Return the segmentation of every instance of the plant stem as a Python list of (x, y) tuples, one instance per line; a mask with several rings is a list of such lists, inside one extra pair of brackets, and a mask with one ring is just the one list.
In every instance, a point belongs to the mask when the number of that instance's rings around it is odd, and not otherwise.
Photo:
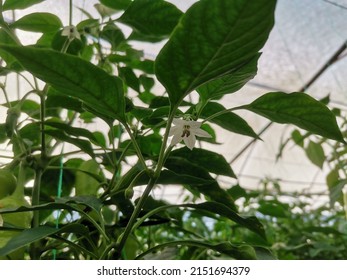
[[(40, 195), (41, 177), (42, 179), (43, 169), (39, 168), (35, 170), (35, 177), (33, 189), (32, 194), (32, 206), (39, 205)], [(40, 244), (36, 242), (34, 242), (31, 247), (31, 258), (35, 260), (40, 258), (39, 257), (39, 250)], [(39, 211), (33, 211), (32, 229), (38, 227), (40, 223), (39, 218)]]
[(140, 161), (144, 168), (147, 172), (149, 171), (147, 166), (145, 162), (145, 160), (142, 154), (140, 147), (139, 147), (135, 137), (127, 123), (123, 123), (123, 125), (125, 128), (131, 139), (131, 141), (136, 151)]
[(157, 178), (151, 177), (146, 188), (140, 199), (133, 212), (123, 234), (119, 237), (120, 241), (118, 242), (117, 243), (116, 248), (118, 251), (118, 256), (120, 256), (127, 239), (131, 232), (138, 216), (147, 198), (156, 182)]
[(44, 132), (45, 126), (45, 109), (46, 111), (45, 104), (45, 99), (48, 86), (46, 85), (44, 89), (40, 94), (40, 122), (41, 140), (41, 160), (45, 161), (45, 160), (47, 156), (46, 152), (46, 148), (45, 131)]
[[(165, 131), (161, 148), (158, 159), (158, 161), (155, 172), (154, 177), (159, 177), (161, 170), (167, 157), (167, 154), (165, 153), (166, 149), (167, 141), (168, 141), (169, 133), (171, 126), (173, 120), (177, 109), (178, 109), (178, 104), (171, 109), (171, 110), (169, 114)], [(170, 152), (172, 147), (170, 149), (170, 146), (167, 152), (168, 153)]]
[(73, 0), (69, 0), (69, 26), (73, 25), (72, 24), (73, 12)]
[(119, 238), (116, 246), (118, 257), (119, 258), (122, 252), (124, 246), (129, 236), (133, 229), (133, 227), (143, 207), (145, 202), (153, 188), (156, 182), (160, 175), (161, 171), (166, 159), (168, 154), (171, 150), (172, 147), (169, 147), (166, 152), (166, 146), (172, 121), (173, 121), (178, 105), (173, 107), (169, 115), (166, 128), (163, 139), (163, 141), (159, 155), (157, 166), (153, 176), (151, 176), (146, 188), (141, 197), (132, 214), (123, 234)]

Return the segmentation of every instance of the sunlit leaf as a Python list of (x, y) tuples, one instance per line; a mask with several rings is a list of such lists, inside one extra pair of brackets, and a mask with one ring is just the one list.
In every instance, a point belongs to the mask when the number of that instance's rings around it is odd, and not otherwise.
[(11, 25), (12, 28), (15, 28), (27, 31), (38, 32), (46, 33), (47, 32), (54, 32), (58, 30), (62, 27), (62, 23), (60, 19), (55, 15), (50, 13), (31, 13), (19, 19), (12, 24)]
[[(232, 112), (227, 112), (223, 114), (215, 117), (208, 121), (216, 124), (225, 129), (235, 133), (259, 139), (258, 135), (254, 131), (245, 120), (236, 114)], [(201, 113), (201, 118), (206, 118), (223, 111), (227, 109), (224, 106), (218, 103), (214, 102), (208, 102)]]
[(35, 4), (45, 1), (46, 0), (6, 0), (4, 4), (3, 5), (3, 9), (4, 11), (8, 10), (23, 9), (27, 8)]
[[(178, 24), (167, 43), (162, 49), (156, 59), (156, 74), (159, 80), (165, 87), (169, 95), (172, 106), (179, 104), (187, 94), (206, 83), (236, 73), (255, 57), (266, 41), (274, 22), (274, 9), (277, 1), (271, 0), (250, 1), (242, 0), (201, 0), (190, 7)], [(239, 78), (244, 81), (244, 76)]]
[(324, 163), (326, 158), (324, 152), (323, 146), (313, 141), (309, 141), (309, 143), (306, 149), (305, 149), (307, 157), (309, 158), (311, 162), (317, 166), (322, 169)]
[(242, 108), (252, 111), (269, 119), (274, 122), (281, 123), (292, 124), (318, 135), (345, 143), (342, 135), (338, 127), (334, 114), (321, 102), (304, 93), (297, 92), (288, 94), (281, 92), (272, 92), (264, 95)]

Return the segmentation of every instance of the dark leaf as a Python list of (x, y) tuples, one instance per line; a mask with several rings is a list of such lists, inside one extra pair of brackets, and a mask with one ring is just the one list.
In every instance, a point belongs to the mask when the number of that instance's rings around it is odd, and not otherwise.
[(123, 90), (123, 83), (118, 77), (111, 76), (96, 66), (84, 60), (74, 56), (47, 49), (38, 49), (30, 47), (18, 47), (1, 45), (0, 48), (6, 51), (17, 58), (20, 63), (30, 72), (42, 80), (50, 84), (61, 93), (78, 98), (83, 101), (86, 105), (91, 107), (100, 117), (125, 121), (125, 104)]
[(176, 157), (180, 157), (184, 158), (192, 163), (202, 167), (209, 171), (209, 172), (217, 174), (231, 177), (236, 178), (236, 176), (232, 170), (231, 167), (226, 160), (222, 155), (214, 152), (202, 149), (196, 148), (190, 150), (186, 147), (172, 151), (170, 156)]
[(241, 107), (245, 109), (252, 111), (269, 119), (274, 122), (292, 124), (318, 135), (345, 143), (345, 142), (337, 124), (335, 116), (325, 105), (306, 94), (297, 92), (288, 94), (281, 92), (272, 92), (264, 95), (254, 101), (250, 104)]
[(183, 13), (172, 4), (162, 0), (137, 0), (132, 2), (130, 6), (127, 8), (123, 14), (118, 20), (119, 21), (130, 26), (138, 32), (149, 36), (160, 37), (167, 37), (172, 31), (177, 24), (182, 14)]

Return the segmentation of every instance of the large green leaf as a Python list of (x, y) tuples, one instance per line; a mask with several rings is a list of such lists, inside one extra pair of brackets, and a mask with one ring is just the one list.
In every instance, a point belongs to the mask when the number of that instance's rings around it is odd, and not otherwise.
[[(194, 177), (200, 180), (184, 186), (192, 192), (205, 195), (209, 200), (219, 202), (234, 210), (236, 209), (233, 198), (223, 189), (219, 185), (212, 177), (208, 172), (208, 170), (201, 166), (193, 163), (189, 160), (184, 157), (170, 157), (166, 160), (165, 165), (166, 168), (175, 173), (183, 176), (187, 176)], [(198, 183), (202, 179), (207, 181), (204, 183)]]
[(224, 157), (220, 154), (210, 151), (202, 149), (196, 148), (190, 151), (187, 147), (183, 147), (185, 148), (177, 149), (170, 153), (170, 157), (181, 157), (186, 159), (191, 162), (204, 168), (210, 172), (215, 174), (228, 176), (236, 178), (236, 177), (230, 166)]
[(218, 215), (218, 216), (227, 218), (241, 226), (246, 228), (257, 234), (266, 240), (266, 236), (265, 231), (263, 226), (256, 217), (252, 216), (253, 217), (243, 217), (228, 207), (220, 203), (216, 202), (205, 202), (198, 204), (188, 204), (170, 205), (166, 205), (158, 207), (154, 209), (142, 217), (135, 223), (135, 228), (139, 226), (147, 219), (152, 216), (168, 209), (182, 207), (195, 209), (209, 212)]
[(172, 105), (179, 103), (188, 93), (202, 85), (215, 79), (238, 72), (254, 59), (266, 41), (274, 22), (275, 0), (260, 0), (256, 1), (238, 0), (201, 0), (193, 5), (180, 20), (169, 40), (156, 58), (156, 74), (159, 80), (166, 88)]
[[(232, 112), (227, 112), (223, 114), (211, 119), (210, 122), (214, 123), (220, 126), (225, 129), (233, 132), (239, 134), (248, 136), (259, 139), (258, 135), (254, 131), (248, 124), (244, 119)], [(201, 118), (207, 118), (215, 114), (227, 110), (224, 106), (218, 103), (212, 102), (208, 102), (201, 113)]]
[(55, 32), (59, 30), (62, 26), (62, 22), (61, 21), (56, 15), (49, 13), (33, 13), (28, 15), (24, 16), (16, 21), (12, 24), (11, 25), (12, 28), (16, 28), (27, 31), (38, 32), (43, 32), (41, 33), (50, 32)]
[(125, 11), (123, 14), (118, 20), (119, 21), (130, 26), (135, 30), (140, 33), (149, 36), (153, 36), (164, 37), (169, 35), (177, 24), (182, 14), (182, 13), (177, 7), (172, 4), (162, 0), (134, 0), (131, 4)]
[[(92, 143), (96, 144), (99, 142), (98, 141), (95, 136), (92, 132), (86, 129), (73, 127), (65, 123), (60, 122), (52, 120), (47, 120), (49, 121), (45, 121), (45, 125), (50, 127), (55, 128), (71, 136), (82, 137), (84, 137), (90, 140)], [(46, 129), (48, 129), (47, 126)]]
[(78, 98), (84, 102), (87, 108), (97, 115), (105, 119), (117, 119), (123, 121), (125, 120), (125, 105), (122, 80), (116, 77), (110, 75), (98, 67), (78, 57), (47, 49), (39, 49), (31, 47), (19, 47), (0, 45), (0, 48), (6, 51), (15, 57), (23, 66), (27, 70), (40, 79), (48, 83), (61, 93)]
[(248, 61), (241, 67), (236, 71), (226, 75), (220, 78), (207, 83), (199, 87), (197, 90), (200, 96), (204, 100), (217, 99), (223, 96), (223, 95), (233, 93), (242, 88), (249, 80), (253, 79), (257, 72), (257, 62), (261, 54), (257, 54), (254, 58)]
[(294, 124), (301, 128), (318, 135), (345, 143), (345, 142), (337, 124), (334, 114), (321, 102), (304, 93), (297, 92), (288, 94), (281, 92), (272, 92), (264, 95), (249, 104), (241, 107), (245, 109), (252, 111), (269, 119), (274, 122), (281, 123)]
[(6, 0), (4, 4), (3, 5), (3, 9), (4, 11), (9, 10), (20, 9), (24, 9), (29, 7), (35, 4), (45, 1), (46, 0)]
[(41, 239), (58, 234), (63, 233), (73, 233), (81, 235), (88, 235), (89, 233), (88, 228), (80, 224), (74, 223), (65, 226), (62, 228), (58, 229), (54, 227), (44, 226), (33, 228), (27, 229), (23, 231), (19, 234), (13, 237), (4, 247), (0, 249), (0, 256), (4, 256), (9, 254), (20, 248), (21, 248)]

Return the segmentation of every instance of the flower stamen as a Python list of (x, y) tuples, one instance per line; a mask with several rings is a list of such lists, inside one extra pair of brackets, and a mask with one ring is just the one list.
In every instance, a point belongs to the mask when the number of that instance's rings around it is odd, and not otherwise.
[(190, 126), (188, 125), (184, 125), (183, 128), (183, 132), (181, 136), (182, 138), (185, 137), (189, 137), (190, 135)]

